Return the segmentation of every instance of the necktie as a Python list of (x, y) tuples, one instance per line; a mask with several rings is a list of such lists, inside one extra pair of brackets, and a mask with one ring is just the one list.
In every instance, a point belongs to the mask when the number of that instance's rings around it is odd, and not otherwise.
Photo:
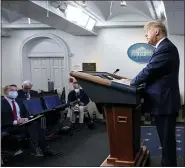
[(28, 93), (25, 93), (25, 97), (28, 98)]
[(17, 113), (15, 103), (16, 102), (12, 101), (13, 109), (13, 114), (14, 120), (17, 120)]
[(30, 95), (28, 92), (26, 93), (25, 94), (26, 99), (30, 99)]

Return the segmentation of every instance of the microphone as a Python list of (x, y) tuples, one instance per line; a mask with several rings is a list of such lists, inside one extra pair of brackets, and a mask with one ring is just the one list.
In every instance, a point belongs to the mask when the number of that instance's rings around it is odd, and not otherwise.
[(113, 74), (113, 75), (120, 71), (119, 69), (116, 69)]

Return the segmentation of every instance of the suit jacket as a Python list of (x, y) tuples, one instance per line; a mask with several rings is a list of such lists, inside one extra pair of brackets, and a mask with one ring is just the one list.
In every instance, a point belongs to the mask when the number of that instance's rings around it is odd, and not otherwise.
[(147, 112), (149, 112), (154, 115), (172, 114), (178, 112), (180, 108), (180, 96), (178, 79), (179, 73), (179, 54), (177, 49), (175, 45), (167, 38), (166, 37), (159, 45), (152, 56), (151, 59), (145, 68), (132, 80), (130, 85), (135, 86), (145, 83), (145, 92), (144, 97), (145, 95), (144, 107)]
[[(25, 92), (24, 93), (23, 89), (19, 90), (18, 91), (18, 97), (16, 98), (22, 99), (26, 99), (27, 98)], [(39, 96), (38, 92), (33, 90), (30, 90), (29, 95), (30, 93), (31, 98), (38, 98)]]
[[(2, 98), (1, 101), (1, 124), (2, 128), (5, 128), (9, 126), (13, 126), (13, 121), (14, 121), (12, 108), (11, 107), (8, 101), (4, 98)], [(20, 109), (20, 114), (21, 118), (28, 118), (29, 116), (25, 109), (21, 100), (16, 99), (15, 101), (16, 101)]]
[(85, 92), (81, 89), (80, 88), (79, 94), (75, 94), (77, 93), (73, 90), (69, 93), (68, 98), (68, 103), (71, 102), (72, 102), (78, 99), (79, 98), (81, 103), (82, 102), (85, 104), (83, 105), (87, 105), (89, 102), (90, 101), (89, 98)]

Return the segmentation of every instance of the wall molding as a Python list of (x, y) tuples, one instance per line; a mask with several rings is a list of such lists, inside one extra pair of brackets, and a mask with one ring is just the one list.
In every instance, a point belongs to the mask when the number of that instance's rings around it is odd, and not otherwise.
[(48, 57), (52, 58), (59, 57), (65, 57), (65, 53), (61, 52), (32, 52), (29, 54), (28, 55), (29, 58), (34, 57), (34, 58), (37, 57)]
[(38, 33), (40, 34), (35, 34), (25, 39), (22, 43), (19, 50), (19, 55), (21, 59), (21, 65), (20, 65), (22, 70), (21, 73), (21, 78), (23, 83), (24, 77), (24, 73), (23, 64), (24, 58), (23, 60), (24, 54), (24, 47), (25, 47), (35, 40), (40, 39), (49, 39), (47, 38), (54, 40), (60, 47), (64, 49), (64, 54), (63, 52), (64, 58), (64, 80), (65, 78), (64, 85), (66, 93), (66, 99), (67, 101), (67, 96), (69, 92), (69, 87), (68, 83), (70, 68), (70, 56), (71, 54), (68, 46), (66, 42), (62, 39), (54, 34), (50, 33)]

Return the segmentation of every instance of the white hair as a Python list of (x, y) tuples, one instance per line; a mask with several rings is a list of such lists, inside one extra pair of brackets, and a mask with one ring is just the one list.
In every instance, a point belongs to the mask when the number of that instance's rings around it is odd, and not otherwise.
[(166, 27), (164, 23), (159, 21), (150, 21), (152, 22), (148, 22), (144, 27), (145, 31), (150, 28), (152, 27), (155, 28), (159, 28), (160, 29), (162, 34), (167, 37), (167, 31)]
[(27, 80), (23, 82), (22, 85), (22, 86), (26, 86), (30, 85), (33, 86), (33, 83), (31, 81)]

